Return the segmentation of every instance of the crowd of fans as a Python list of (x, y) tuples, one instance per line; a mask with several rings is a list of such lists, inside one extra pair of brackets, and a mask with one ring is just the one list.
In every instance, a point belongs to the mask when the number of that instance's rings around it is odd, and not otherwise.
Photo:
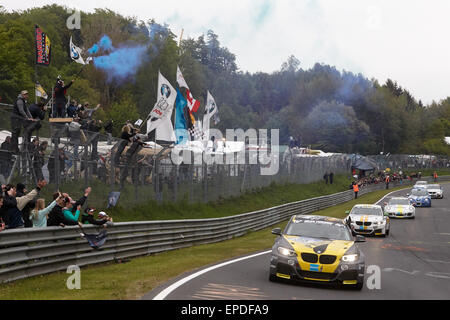
[(98, 213), (98, 218), (94, 218), (95, 209), (89, 207), (84, 210), (82, 208), (91, 192), (90, 186), (84, 190), (84, 195), (75, 202), (68, 193), (58, 191), (53, 194), (52, 202), (47, 205), (45, 199), (39, 197), (40, 192), (48, 183), (44, 180), (39, 180), (36, 187), (28, 193), (25, 185), (20, 183), (15, 186), (10, 184), (6, 185), (2, 185), (2, 189), (0, 197), (0, 231), (6, 229), (29, 228), (40, 228), (50, 226), (57, 226), (64, 227), (68, 225), (77, 225), (82, 226), (83, 224), (104, 225), (108, 222), (112, 222), (112, 219), (103, 211)]
[[(89, 175), (95, 175), (105, 183), (113, 174), (114, 169), (115, 182), (122, 184), (129, 179), (135, 184), (143, 176), (141, 183), (149, 183), (152, 165), (151, 157), (137, 154), (142, 148), (147, 137), (140, 134), (139, 129), (134, 127), (129, 120), (123, 126), (119, 142), (108, 153), (98, 154), (98, 144), (100, 137), (100, 131), (104, 129), (107, 136), (107, 144), (112, 145), (114, 123), (112, 119), (103, 124), (101, 120), (92, 119), (94, 112), (100, 108), (100, 103), (94, 108), (89, 108), (89, 101), (81, 105), (75, 100), (68, 102), (65, 96), (68, 88), (73, 84), (73, 80), (66, 86), (59, 76), (54, 91), (52, 110), (47, 110), (46, 101), (42, 101), (28, 106), (28, 93), (25, 89), (20, 93), (15, 103), (11, 116), (12, 133), (2, 144), (0, 150), (0, 172), (6, 180), (11, 174), (13, 155), (19, 153), (19, 137), (23, 127), (23, 145), (20, 151), (27, 151), (31, 160), (29, 173), (33, 173), (36, 180), (44, 180), (43, 169), (46, 163), (49, 172), (48, 181), (53, 184), (58, 176), (66, 176), (78, 174), (85, 170), (87, 164), (91, 169)], [(51, 111), (48, 117), (71, 118), (66, 124), (53, 123), (51, 141), (56, 145), (60, 145), (60, 138), (67, 137), (67, 142), (64, 147), (49, 153), (47, 150), (49, 146), (49, 141), (40, 141), (39, 137), (40, 121), (44, 119), (47, 111)], [(75, 160), (80, 162), (76, 170), (73, 165)], [(32, 133), (36, 130), (36, 137), (31, 141)], [(82, 156), (80, 154), (80, 147), (84, 147)], [(131, 177), (128, 176), (131, 170)], [(128, 146), (128, 150), (124, 150)]]

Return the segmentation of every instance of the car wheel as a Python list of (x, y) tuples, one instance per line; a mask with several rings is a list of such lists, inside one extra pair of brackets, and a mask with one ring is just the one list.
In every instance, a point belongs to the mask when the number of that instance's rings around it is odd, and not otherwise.
[(276, 275), (270, 274), (269, 275), (269, 281), (273, 282), (277, 282), (278, 281), (278, 277)]
[(362, 282), (358, 282), (357, 284), (353, 286), (354, 291), (355, 290), (359, 290), (358, 291), (362, 290), (363, 286), (364, 283)]

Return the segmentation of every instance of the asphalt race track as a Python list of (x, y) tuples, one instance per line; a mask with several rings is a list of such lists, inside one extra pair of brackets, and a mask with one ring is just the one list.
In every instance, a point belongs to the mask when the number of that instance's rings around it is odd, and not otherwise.
[[(366, 256), (366, 271), (364, 288), (360, 292), (346, 288), (332, 287), (328, 285), (302, 284), (269, 281), (269, 270), (270, 250), (255, 256), (235, 262), (231, 259), (226, 265), (213, 267), (181, 277), (147, 294), (143, 299), (163, 298), (171, 300), (299, 300), (308, 299), (446, 299), (450, 299), (450, 183), (444, 186), (444, 199), (432, 199), (432, 208), (416, 208), (416, 218), (412, 220), (391, 219), (391, 231), (389, 236), (385, 238), (367, 237), (365, 243), (358, 244)], [(396, 192), (391, 195), (406, 195), (409, 189)], [(377, 271), (380, 276), (378, 284), (376, 280)]]

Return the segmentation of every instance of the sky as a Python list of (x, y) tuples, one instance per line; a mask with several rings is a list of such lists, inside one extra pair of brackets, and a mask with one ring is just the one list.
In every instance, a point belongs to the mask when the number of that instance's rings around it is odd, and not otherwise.
[[(369, 79), (375, 78), (381, 84), (390, 78), (412, 93), (415, 98), (426, 104), (450, 97), (450, 42), (448, 38), (450, 27), (450, 0), (419, 0), (260, 0), (193, 0), (189, 1), (171, 0), (158, 1), (116, 0), (59, 0), (58, 4), (85, 11), (91, 12), (96, 8), (107, 8), (126, 16), (132, 16), (144, 21), (152, 19), (161, 24), (167, 23), (174, 34), (180, 35), (183, 28), (183, 38), (196, 38), (211, 29), (219, 36), (220, 43), (236, 55), (236, 61), (240, 70), (253, 73), (261, 71), (269, 73), (279, 70), (290, 55), (296, 56), (302, 69), (310, 69), (316, 62), (334, 66), (338, 69), (362, 74)], [(8, 10), (21, 10), (57, 2), (42, 0), (1, 0), (0, 4)]]

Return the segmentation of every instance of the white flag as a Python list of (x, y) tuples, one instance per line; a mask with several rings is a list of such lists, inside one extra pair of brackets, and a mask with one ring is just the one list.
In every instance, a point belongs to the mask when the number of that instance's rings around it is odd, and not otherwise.
[(176, 90), (174, 89), (166, 78), (159, 73), (158, 82), (157, 102), (150, 113), (149, 118), (147, 122), (147, 134), (158, 127), (162, 122), (162, 120), (166, 118), (171, 116), (176, 98), (177, 94)]
[(177, 66), (177, 82), (180, 88), (182, 88), (183, 87), (188, 89), (189, 91), (189, 88), (180, 70), (178, 64)]
[(216, 125), (219, 121), (219, 119), (217, 115), (218, 113), (218, 109), (214, 99), (208, 90), (207, 95), (207, 99), (203, 121), (203, 131), (207, 136), (209, 133), (210, 121), (211, 117), (214, 117), (215, 123)]
[(84, 65), (86, 64), (84, 61), (84, 60), (81, 55), (82, 50), (74, 45), (72, 41), (72, 36), (70, 39), (70, 55), (73, 61)]

